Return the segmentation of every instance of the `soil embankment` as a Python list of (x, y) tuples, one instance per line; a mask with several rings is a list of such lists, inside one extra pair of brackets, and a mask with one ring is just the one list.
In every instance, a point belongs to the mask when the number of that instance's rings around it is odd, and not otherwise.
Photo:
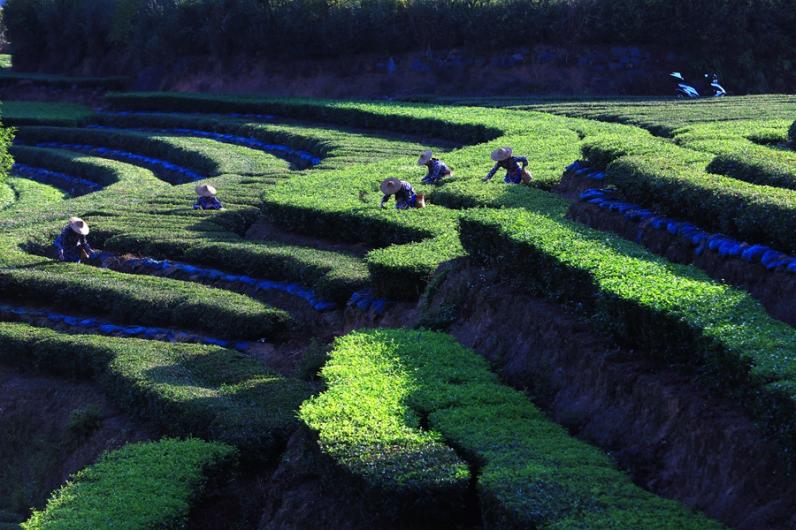
[(87, 383), (24, 373), (0, 367), (0, 444), (0, 511), (13, 512), (26, 519), (30, 507), (42, 508), (51, 492), (61, 486), (69, 476), (94, 462), (102, 453), (119, 448), (126, 443), (151, 439), (154, 435), (149, 428), (120, 413), (97, 387)]
[[(655, 364), (635, 352), (616, 348), (588, 323), (552, 303), (523, 292), (520, 282), (462, 262), (442, 269), (443, 278), (415, 318), (442, 326), (462, 343), (485, 355), (506, 382), (525, 391), (556, 420), (581, 438), (594, 443), (613, 455), (640, 485), (660, 495), (677, 499), (733, 527), (747, 529), (796, 527), (796, 517), (791, 509), (796, 501), (796, 485), (785, 466), (782, 453), (742, 411), (738, 404), (712, 396), (697, 385), (695, 374)], [(398, 326), (402, 319), (394, 314), (390, 323)]]

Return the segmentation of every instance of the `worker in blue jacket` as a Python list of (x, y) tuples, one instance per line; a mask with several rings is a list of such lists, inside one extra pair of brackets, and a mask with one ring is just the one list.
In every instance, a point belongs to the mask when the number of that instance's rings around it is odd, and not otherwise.
[(95, 253), (88, 242), (87, 237), (89, 233), (89, 227), (87, 223), (78, 217), (71, 217), (67, 225), (53, 243), (57, 256), (60, 261), (79, 263), (83, 260), (91, 259)]
[(198, 198), (192, 209), (213, 210), (219, 210), (223, 209), (223, 206), (216, 196), (218, 191), (211, 185), (207, 184), (203, 184), (196, 187), (196, 191)]
[(433, 157), (433, 151), (428, 150), (423, 152), (418, 160), (418, 166), (427, 166), (427, 175), (420, 181), (424, 184), (438, 184), (442, 178), (452, 175), (452, 171), (450, 169), (445, 163), (438, 159)]
[(490, 158), (495, 162), (494, 166), (483, 180), (485, 182), (490, 180), (500, 168), (507, 170), (503, 181), (508, 184), (520, 184), (522, 183), (529, 184), (532, 179), (531, 173), (526, 169), (528, 165), (527, 157), (513, 156), (513, 150), (509, 147), (493, 150)]
[(396, 209), (403, 210), (413, 208), (425, 208), (425, 196), (422, 194), (417, 194), (410, 183), (393, 177), (385, 179), (379, 187), (384, 194), (379, 207), (383, 208), (391, 196), (395, 195), (396, 205)]

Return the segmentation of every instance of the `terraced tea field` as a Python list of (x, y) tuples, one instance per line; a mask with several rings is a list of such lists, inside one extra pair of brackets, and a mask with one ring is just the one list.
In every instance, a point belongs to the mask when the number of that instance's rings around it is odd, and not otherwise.
[[(76, 406), (67, 423), (85, 436), (76, 446), (62, 442), (58, 469), (74, 477), (55, 490), (28, 469), (37, 457), (32, 446), (0, 457), (21, 462), (0, 473), (0, 528), (494, 528), (619, 529), (794, 528), (796, 405), (796, 96), (741, 97), (692, 103), (639, 100), (580, 103), (469, 101), (470, 105), (355, 102), (171, 93), (108, 93), (102, 111), (65, 103), (3, 102), (3, 126), (15, 128), (8, 177), (0, 176), (0, 364), (23, 381), (38, 378), (97, 389), (105, 401), (95, 417)], [(58, 262), (51, 244), (72, 215), (87, 220), (96, 256), (82, 264)], [(504, 145), (530, 160), (532, 186), (481, 181), (492, 166), (489, 152)], [(428, 208), (405, 211), (379, 207), (381, 181), (391, 175), (408, 181), (427, 196)], [(416, 157), (429, 148), (454, 170), (440, 185), (424, 185)], [(225, 209), (193, 210), (197, 184), (213, 184)], [(105, 426), (122, 420), (137, 436), (105, 435)]]

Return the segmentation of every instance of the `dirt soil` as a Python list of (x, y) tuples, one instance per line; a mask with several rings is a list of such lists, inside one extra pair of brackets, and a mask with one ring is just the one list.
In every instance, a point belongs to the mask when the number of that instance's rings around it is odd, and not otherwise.
[(506, 383), (528, 392), (535, 402), (578, 437), (595, 444), (614, 456), (640, 485), (660, 495), (682, 501), (735, 528), (750, 529), (796, 528), (796, 484), (785, 467), (781, 449), (770, 442), (736, 403), (718, 398), (697, 386), (693, 374), (654, 364), (635, 352), (617, 348), (584, 321), (556, 305), (527, 293), (509, 278), (500, 278), (494, 271), (459, 263), (443, 267), (444, 279), (430, 299), (421, 303), (419, 316), (427, 322), (437, 322), (466, 346), (472, 347), (490, 361)]
[[(99, 389), (87, 383), (24, 373), (0, 367), (0, 444), (0, 510), (13, 511), (27, 518), (30, 507), (42, 508), (50, 494), (67, 480), (70, 475), (92, 463), (104, 452), (116, 449), (129, 442), (142, 441), (154, 437), (153, 431), (148, 427), (132, 420), (118, 411)], [(96, 408), (96, 416), (88, 414), (97, 421), (69, 422), (74, 410)]]
[(376, 528), (387, 530), (429, 530), (433, 529), (472, 530), (480, 527), (473, 513), (465, 513), (459, 517), (444, 519), (430, 519), (427, 512), (408, 509), (396, 510), (392, 498), (388, 497), (387, 505), (381, 504), (385, 496), (373, 496), (320, 453), (315, 438), (308, 430), (299, 428), (292, 436), (279, 464), (274, 469), (243, 469), (237, 477), (225, 484), (215, 485), (199, 506), (193, 510), (188, 528), (192, 530), (214, 530), (220, 528), (256, 528), (260, 530), (326, 530), (331, 528), (343, 530), (368, 530)]
[(0, 100), (58, 101), (61, 102), (72, 102), (86, 105), (95, 109), (101, 108), (105, 105), (104, 98), (105, 90), (97, 88), (81, 88), (77, 87), (63, 88), (49, 87), (37, 85), (27, 82), (20, 82), (20, 83), (8, 85), (0, 87)]

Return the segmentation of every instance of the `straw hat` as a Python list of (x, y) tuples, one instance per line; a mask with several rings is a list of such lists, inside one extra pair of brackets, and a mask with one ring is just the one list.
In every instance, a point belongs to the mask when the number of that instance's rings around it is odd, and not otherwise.
[(494, 161), (499, 162), (507, 159), (512, 156), (512, 148), (508, 147), (501, 148), (494, 150), (491, 154), (491, 159)]
[(203, 184), (196, 187), (196, 192), (199, 196), (204, 197), (212, 197), (216, 196), (217, 190), (211, 185), (207, 184)]
[(423, 152), (418, 160), (418, 166), (422, 166), (428, 163), (431, 159), (433, 155), (432, 150), (428, 150)]
[(89, 227), (86, 222), (81, 219), (77, 217), (70, 217), (68, 223), (69, 227), (76, 233), (84, 236), (89, 233)]
[(402, 188), (402, 182), (398, 178), (392, 177), (386, 179), (381, 183), (380, 188), (382, 192), (386, 195), (392, 195), (396, 193)]

